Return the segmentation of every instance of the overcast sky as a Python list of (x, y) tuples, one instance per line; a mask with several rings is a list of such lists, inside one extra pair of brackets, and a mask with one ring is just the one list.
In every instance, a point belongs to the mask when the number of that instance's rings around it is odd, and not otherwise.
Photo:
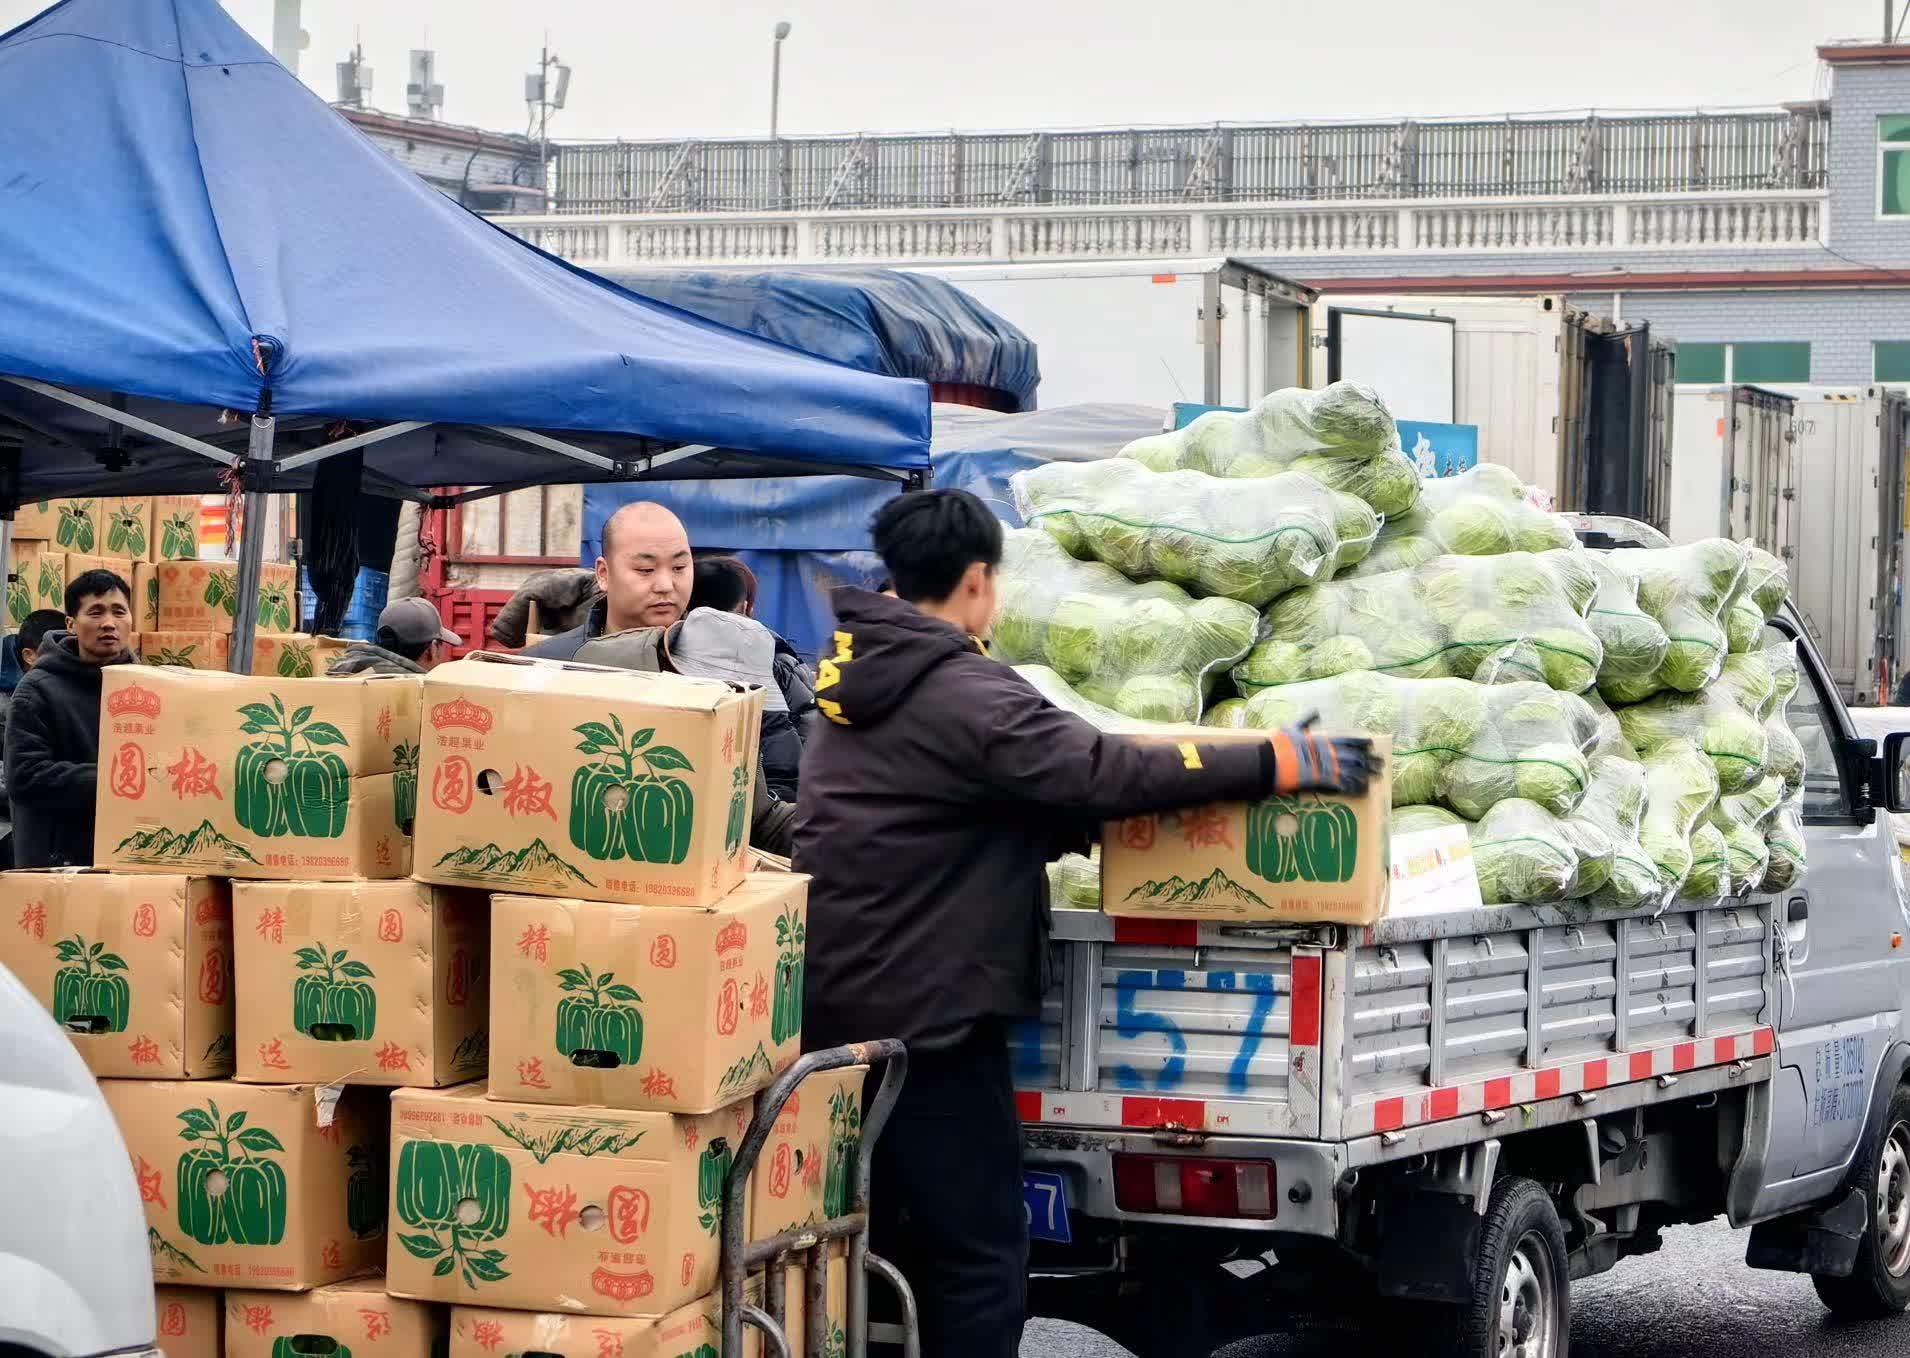
[[(335, 97), (334, 68), (360, 35), (375, 76), (372, 105), (402, 111), (409, 48), (435, 48), (446, 120), (520, 132), (527, 126), (522, 86), (544, 38), (573, 70), (569, 107), (553, 119), (552, 137), (664, 138), (766, 134), (772, 29), (779, 18), (794, 25), (784, 50), (782, 128), (785, 134), (1254, 121), (1518, 112), (1596, 106), (1604, 109), (1768, 105), (1824, 93), (1813, 47), (1827, 38), (1876, 35), (1883, 20), (1876, 0), (1313, 0), (967, 0), (704, 0), (690, 5), (626, 0), (304, 0), (302, 77), (328, 99)], [(270, 46), (273, 0), (226, 0), (227, 6), (260, 42)], [(0, 27), (11, 27), (44, 7), (38, 0), (0, 0)]]

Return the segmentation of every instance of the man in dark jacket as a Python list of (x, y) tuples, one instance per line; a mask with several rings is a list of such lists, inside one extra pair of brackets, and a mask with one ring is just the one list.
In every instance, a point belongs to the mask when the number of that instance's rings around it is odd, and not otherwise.
[(761, 764), (772, 793), (780, 800), (795, 802), (799, 788), (799, 767), (803, 742), (811, 736), (817, 716), (812, 676), (788, 642), (755, 619), (756, 576), (740, 559), (726, 556), (708, 556), (695, 559), (690, 610), (708, 608), (750, 619), (773, 643), (772, 675), (777, 697), (765, 706), (761, 724)]
[(606, 521), (595, 572), (605, 594), (592, 605), (583, 624), (528, 648), (524, 654), (540, 658), (573, 659), (586, 640), (637, 628), (670, 626), (682, 618), (689, 606), (693, 580), (691, 549), (682, 523), (668, 509), (650, 502), (634, 502), (619, 509)]
[(99, 569), (84, 572), (66, 586), (67, 629), (45, 638), (33, 666), (16, 687), (8, 716), (5, 756), (6, 786), (12, 809), (14, 862), (17, 867), (91, 866), (93, 858), (102, 667), (131, 661), (132, 604), (129, 583), (112, 571)]
[(462, 637), (444, 627), (438, 611), (426, 599), (416, 596), (391, 602), (380, 613), (373, 641), (353, 641), (328, 667), (328, 676), (341, 677), (364, 674), (426, 674), (443, 658), (444, 648), (462, 646)]
[(1002, 528), (976, 497), (956, 490), (902, 494), (874, 518), (874, 544), (894, 578), (897, 598), (855, 589), (836, 590), (834, 652), (818, 665), (818, 704), (827, 719), (804, 754), (794, 865), (810, 875), (804, 1043), (810, 1050), (865, 1038), (902, 1037), (911, 1061), (900, 1101), (875, 1151), (872, 1243), (903, 1268), (919, 1303), (924, 1358), (1014, 1358), (1025, 1308), (1026, 1231), (1021, 1194), (1019, 1134), (1006, 1032), (1009, 1021), (1038, 1013), (1049, 933), (1045, 865), (1104, 820), (1305, 788), (1363, 790), (1369, 777), (1367, 741), (1315, 737), (1301, 727), (1273, 733), (1267, 743), (1145, 744), (1108, 736), (1049, 703), (1009, 667), (988, 659), (974, 640), (993, 617)]

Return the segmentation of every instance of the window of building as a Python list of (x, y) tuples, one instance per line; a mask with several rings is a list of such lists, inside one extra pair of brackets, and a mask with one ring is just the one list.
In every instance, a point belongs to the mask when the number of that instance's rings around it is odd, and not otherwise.
[(1679, 342), (1675, 380), (1682, 384), (1749, 383), (1808, 383), (1810, 379), (1810, 344), (1806, 342), (1778, 341), (1752, 342)]
[(1910, 216), (1910, 115), (1889, 115), (1878, 118), (1878, 216), (1885, 218)]
[(1910, 383), (1910, 341), (1875, 341), (1873, 345), (1873, 380), (1880, 382)]

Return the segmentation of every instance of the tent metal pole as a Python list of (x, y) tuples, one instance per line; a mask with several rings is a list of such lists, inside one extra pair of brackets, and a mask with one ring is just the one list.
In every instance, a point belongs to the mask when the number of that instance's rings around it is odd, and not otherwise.
[(301, 452), (286, 458), (279, 463), (280, 472), (291, 471), (344, 453), (427, 427), (427, 421), (404, 421), (385, 426)]
[(614, 471), (618, 465), (614, 460), (580, 447), (531, 430), (517, 427), (485, 426), (493, 432), (515, 440), (565, 456), (601, 471)]
[(230, 672), (251, 675), (257, 619), (258, 591), (261, 577), (267, 494), (261, 487), (268, 481), (272, 464), (275, 424), (273, 417), (255, 414), (252, 418), (245, 465), (242, 534), (238, 575), (238, 592), (229, 661)]
[(225, 450), (104, 404), (34, 379), (0, 375), (0, 380), (47, 397), (94, 415), (111, 423), (143, 433), (151, 437), (205, 457), (228, 467), (237, 466), (238, 458)]

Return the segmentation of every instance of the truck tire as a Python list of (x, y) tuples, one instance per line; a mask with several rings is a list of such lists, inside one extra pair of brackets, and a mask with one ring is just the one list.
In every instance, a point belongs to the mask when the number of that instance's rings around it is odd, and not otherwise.
[(1481, 1227), (1470, 1296), (1459, 1317), (1457, 1353), (1464, 1358), (1566, 1358), (1569, 1348), (1570, 1312), (1568, 1259), (1561, 1222), (1549, 1195), (1536, 1181), (1511, 1176), (1495, 1184)]
[(1879, 1122), (1866, 1139), (1858, 1164), (1867, 1168), (1857, 1182), (1866, 1195), (1868, 1225), (1849, 1277), (1813, 1274), (1813, 1283), (1822, 1303), (1839, 1317), (1874, 1318), (1901, 1313), (1910, 1303), (1910, 1088), (1899, 1084), (1892, 1093)]

